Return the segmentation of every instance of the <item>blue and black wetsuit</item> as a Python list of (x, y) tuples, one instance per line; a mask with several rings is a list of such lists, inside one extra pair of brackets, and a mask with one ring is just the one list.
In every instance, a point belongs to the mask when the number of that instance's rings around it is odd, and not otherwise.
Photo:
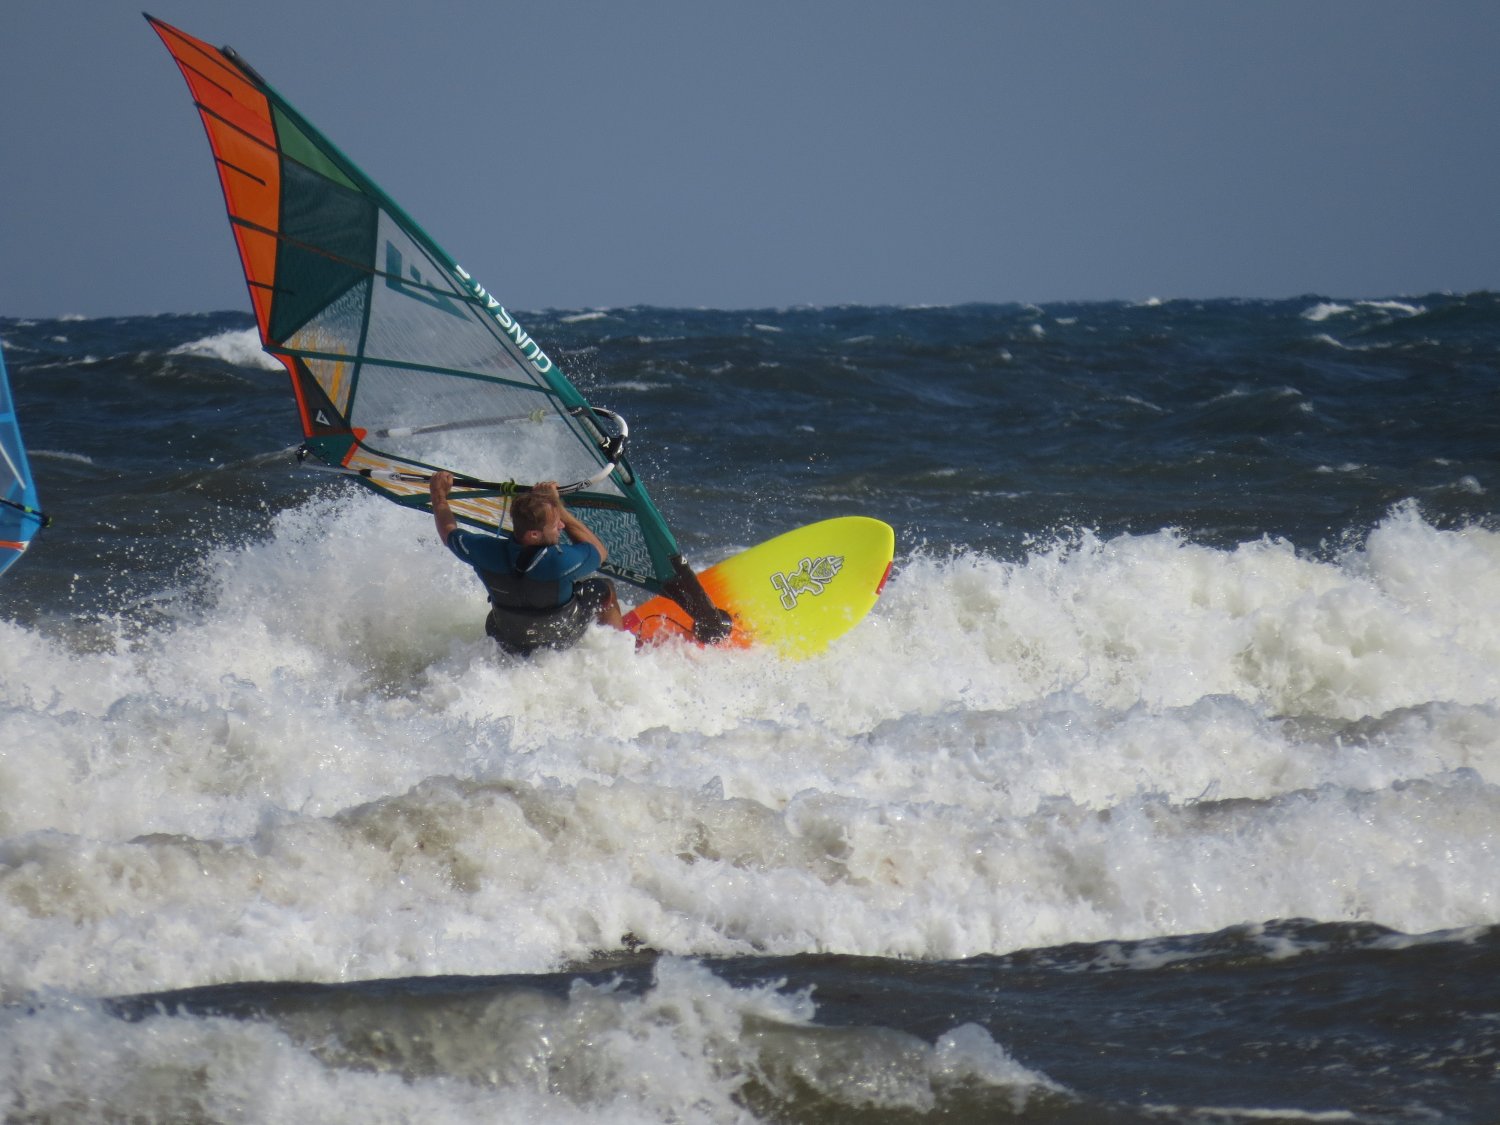
[(475, 569), (488, 591), (492, 608), (486, 620), (486, 633), (509, 652), (525, 655), (543, 647), (564, 648), (576, 642), (611, 596), (610, 584), (603, 578), (589, 578), (602, 563), (598, 550), (588, 543), (526, 547), (515, 540), (455, 529), (450, 535), (447, 546), (457, 557)]

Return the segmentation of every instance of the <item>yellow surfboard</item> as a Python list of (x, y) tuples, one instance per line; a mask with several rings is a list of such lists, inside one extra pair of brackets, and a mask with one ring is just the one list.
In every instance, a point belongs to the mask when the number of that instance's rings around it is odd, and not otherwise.
[[(817, 653), (864, 618), (875, 604), (889, 574), (894, 552), (893, 528), (876, 519), (854, 516), (826, 520), (793, 530), (724, 560), (698, 575), (704, 589), (714, 603), (731, 614), (735, 628), (725, 644), (733, 646), (770, 646), (795, 659)], [(671, 599), (661, 595), (627, 613), (624, 622), (642, 645), (676, 637), (692, 639), (692, 618)]]

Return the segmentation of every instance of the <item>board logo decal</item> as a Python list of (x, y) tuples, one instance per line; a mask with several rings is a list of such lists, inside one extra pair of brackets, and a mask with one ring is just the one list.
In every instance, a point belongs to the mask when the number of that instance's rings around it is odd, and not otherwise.
[(843, 568), (844, 556), (824, 556), (816, 558), (803, 558), (797, 568), (788, 574), (780, 572), (771, 575), (770, 580), (774, 588), (778, 591), (783, 608), (790, 611), (797, 606), (799, 597), (804, 594), (819, 595)]

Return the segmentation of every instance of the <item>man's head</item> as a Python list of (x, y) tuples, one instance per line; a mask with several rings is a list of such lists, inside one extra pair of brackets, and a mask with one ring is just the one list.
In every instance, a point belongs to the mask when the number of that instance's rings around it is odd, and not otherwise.
[(561, 513), (558, 507), (550, 498), (533, 493), (526, 493), (514, 498), (510, 510), (512, 527), (517, 539), (528, 545), (557, 543), (561, 531)]

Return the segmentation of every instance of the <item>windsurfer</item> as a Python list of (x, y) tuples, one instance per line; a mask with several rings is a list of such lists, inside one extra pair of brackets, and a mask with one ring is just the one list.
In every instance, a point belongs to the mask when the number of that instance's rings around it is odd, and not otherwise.
[(475, 569), (488, 591), (492, 608), (486, 620), (486, 631), (505, 651), (525, 656), (541, 648), (565, 648), (576, 642), (591, 622), (623, 629), (614, 587), (607, 579), (593, 575), (608, 557), (607, 546), (565, 507), (555, 482), (541, 482), (511, 504), (512, 537), (506, 538), (460, 529), (448, 499), (454, 477), (442, 470), (431, 477), (429, 490), (438, 536), (457, 557)]

